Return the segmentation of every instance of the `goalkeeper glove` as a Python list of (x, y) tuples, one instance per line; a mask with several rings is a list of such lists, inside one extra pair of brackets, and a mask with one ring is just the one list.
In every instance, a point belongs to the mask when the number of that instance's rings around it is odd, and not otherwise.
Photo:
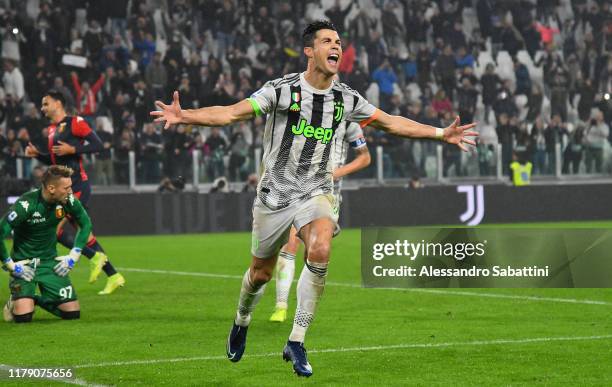
[(15, 263), (10, 257), (3, 260), (3, 269), (9, 271), (13, 277), (22, 279), (28, 282), (32, 281), (34, 277), (35, 273), (34, 269), (27, 265), (32, 261), (28, 260), (22, 260)]
[(80, 257), (81, 253), (81, 249), (74, 247), (68, 255), (54, 258), (60, 262), (54, 266), (54, 270), (56, 274), (63, 277), (66, 276), (78, 261)]

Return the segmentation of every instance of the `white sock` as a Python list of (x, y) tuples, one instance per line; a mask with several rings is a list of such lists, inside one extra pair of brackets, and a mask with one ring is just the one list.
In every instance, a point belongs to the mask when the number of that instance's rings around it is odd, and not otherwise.
[(288, 252), (281, 251), (277, 262), (276, 283), (276, 308), (282, 308), (287, 309), (288, 305), (288, 300), (295, 270), (295, 255)]
[(251, 313), (263, 295), (265, 288), (265, 284), (257, 286), (252, 283), (250, 277), (250, 269), (247, 270), (243, 278), (235, 322), (237, 325), (245, 327), (249, 325), (251, 320)]
[(296, 313), (294, 319), (293, 328), (289, 337), (290, 341), (304, 342), (305, 334), (314, 317), (316, 307), (324, 289), (328, 263), (317, 263), (307, 260), (301, 273), (297, 287), (297, 304)]

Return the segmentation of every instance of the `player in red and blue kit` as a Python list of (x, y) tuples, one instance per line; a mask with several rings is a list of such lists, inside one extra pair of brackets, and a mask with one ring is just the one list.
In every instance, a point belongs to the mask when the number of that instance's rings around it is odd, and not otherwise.
[[(72, 176), (72, 191), (86, 209), (91, 193), (91, 186), (86, 172), (83, 166), (83, 154), (99, 152), (103, 150), (103, 145), (100, 139), (83, 118), (78, 116), (67, 116), (65, 109), (65, 98), (61, 92), (51, 90), (43, 97), (41, 110), (46, 117), (50, 119), (51, 124), (48, 128), (48, 139), (46, 152), (41, 151), (31, 143), (27, 146), (25, 153), (27, 157), (35, 157), (40, 161), (48, 165), (64, 165), (71, 168), (75, 172)], [(110, 294), (126, 283), (124, 277), (116, 271), (92, 232), (82, 253), (90, 260), (90, 272), (89, 283), (95, 282), (103, 270), (108, 276), (106, 287), (98, 293), (102, 295)], [(74, 244), (75, 231), (63, 226), (67, 221), (74, 222), (67, 218), (57, 226), (58, 241), (63, 245), (71, 249)]]

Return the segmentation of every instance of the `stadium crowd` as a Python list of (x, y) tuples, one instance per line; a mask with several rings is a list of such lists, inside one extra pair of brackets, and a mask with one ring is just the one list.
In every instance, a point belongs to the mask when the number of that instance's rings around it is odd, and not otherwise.
[[(28, 141), (46, 150), (45, 120), (39, 110), (41, 99), (50, 88), (63, 92), (73, 112), (85, 118), (104, 142), (106, 150), (95, 157), (95, 182), (99, 184), (127, 184), (130, 151), (136, 152), (139, 183), (157, 183), (164, 178), (190, 175), (193, 150), (201, 151), (202, 182), (225, 176), (231, 181), (244, 181), (255, 170), (254, 149), (260, 147), (264, 123), (262, 118), (223, 128), (180, 126), (163, 131), (151, 123), (148, 114), (155, 99), (169, 100), (173, 90), (179, 90), (183, 107), (232, 104), (248, 96), (267, 81), (304, 68), (300, 33), (306, 22), (326, 17), (336, 25), (343, 39), (344, 51), (339, 77), (384, 110), (436, 126), (445, 126), (459, 113), (463, 122), (480, 121), (481, 142), (471, 154), (464, 155), (455, 147), (443, 148), (444, 175), (494, 175), (496, 143), (501, 145), (501, 162), (506, 169), (514, 157), (533, 163), (535, 175), (555, 173), (555, 149), (560, 146), (563, 173), (609, 173), (608, 155), (612, 136), (612, 8), (609, 0), (565, 0), (347, 0), (283, 1), (261, 0), (0, 0), (3, 72), (0, 93), (0, 164), (4, 174), (17, 175), (17, 159), (24, 159), (24, 177), (31, 175), (31, 161), (23, 156)], [(436, 154), (433, 142), (401, 140), (366, 127), (365, 132), (369, 146), (383, 145), (386, 177), (430, 176), (429, 159)], [(360, 176), (373, 177), (373, 167)]]

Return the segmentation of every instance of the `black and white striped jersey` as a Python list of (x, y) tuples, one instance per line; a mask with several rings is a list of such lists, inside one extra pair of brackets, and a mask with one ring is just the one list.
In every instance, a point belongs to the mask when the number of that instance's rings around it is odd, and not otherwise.
[[(363, 131), (359, 123), (355, 122), (342, 122), (339, 126), (334, 137), (332, 148), (332, 171), (344, 165), (346, 162), (349, 147), (356, 149), (367, 146)], [(341, 183), (342, 179), (334, 182), (334, 190), (337, 194), (341, 188)]]
[(377, 109), (355, 91), (343, 83), (333, 82), (328, 90), (318, 90), (309, 85), (304, 77), (304, 73), (296, 73), (268, 82), (248, 99), (257, 115), (266, 114), (267, 120), (263, 138), (264, 150), (262, 172), (258, 188), (258, 197), (268, 207), (274, 210), (284, 208), (298, 200), (314, 196), (333, 192), (332, 165), (332, 149), (336, 132), (341, 124), (346, 121), (359, 123), (363, 127), (375, 118)]

